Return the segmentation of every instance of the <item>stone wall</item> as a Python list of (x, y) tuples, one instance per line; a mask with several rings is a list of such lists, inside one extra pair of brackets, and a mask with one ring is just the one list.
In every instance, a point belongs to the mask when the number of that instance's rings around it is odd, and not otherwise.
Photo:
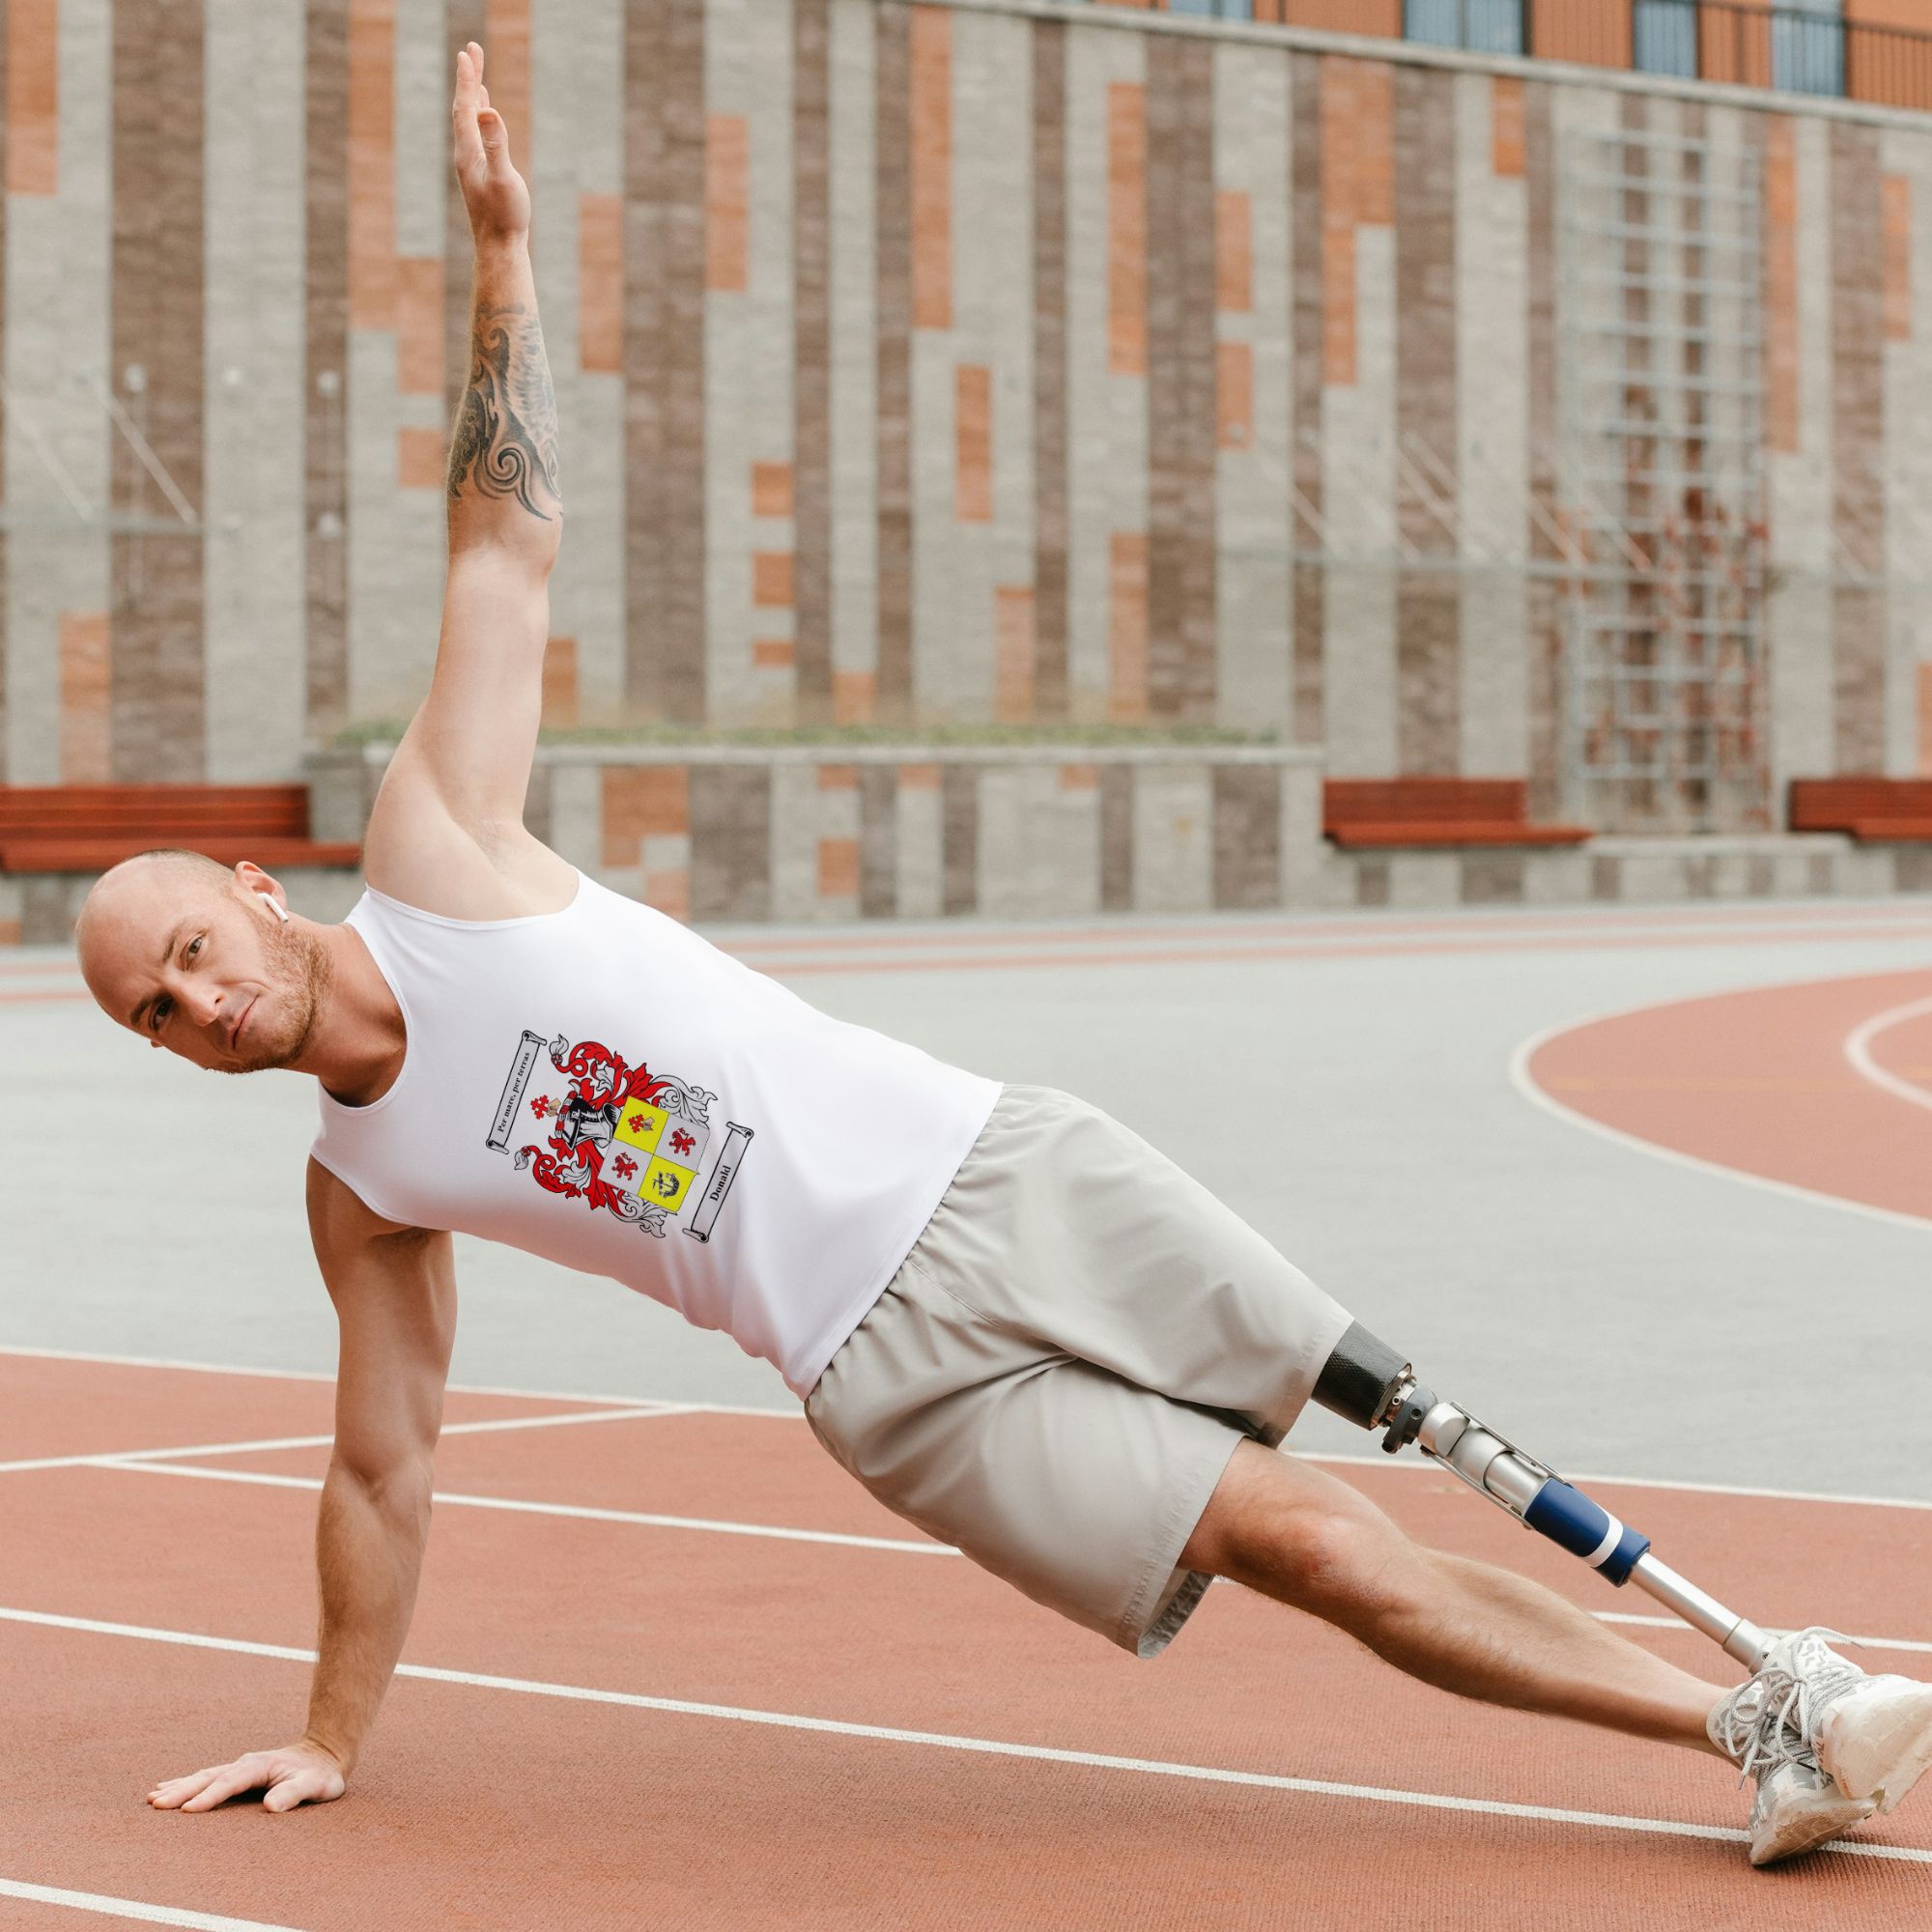
[(1568, 741), (1548, 534), (1575, 513), (1547, 456), (1560, 418), (1565, 156), (1595, 129), (1708, 140), (1754, 199), (1765, 261), (1761, 328), (1727, 353), (1764, 357), (1774, 640), (1764, 753), (1772, 776), (1918, 765), (1932, 473), (1932, 129), (1921, 116), (1112, 8), (878, 0), (43, 0), (12, 8), (0, 363), (7, 377), (0, 577), (0, 781), (288, 778), (346, 723), (407, 716), (430, 675), (441, 586), (441, 438), (462, 370), (469, 247), (444, 158), (450, 49), (490, 26), (490, 77), (536, 192), (536, 266), (562, 415), (569, 526), (554, 594), (546, 701), (554, 724), (658, 718), (697, 726), (830, 723), (1221, 723), (1323, 744), (1330, 771), (1529, 775), (1548, 805)]

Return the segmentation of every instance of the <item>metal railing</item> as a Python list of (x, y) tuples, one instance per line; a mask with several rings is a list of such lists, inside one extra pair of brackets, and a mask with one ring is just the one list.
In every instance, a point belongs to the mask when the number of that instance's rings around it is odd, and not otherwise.
[[(1932, 109), (1932, 32), (1848, 19), (1826, 4), (1761, 5), (1752, 0), (1400, 0), (1400, 34), (1408, 41), (1479, 52), (1523, 55), (1788, 92), (1851, 99), (1921, 110)], [(1298, 26), (1334, 27), (1353, 12), (1330, 0), (1142, 0), (1157, 10), (1205, 17)], [(1395, 31), (1398, 9), (1392, 0), (1384, 7), (1364, 7), (1350, 30), (1373, 35)]]

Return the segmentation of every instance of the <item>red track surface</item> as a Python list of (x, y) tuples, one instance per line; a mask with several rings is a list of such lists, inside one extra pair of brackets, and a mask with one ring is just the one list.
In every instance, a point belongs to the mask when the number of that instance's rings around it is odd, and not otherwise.
[[(141, 1796), (156, 1778), (287, 1738), (300, 1721), (306, 1663), (9, 1619), (0, 1622), (0, 1691), (11, 1720), (0, 1878), (301, 1928), (1034, 1926), (1901, 1926), (1932, 1918), (1932, 1864), (1830, 1854), (1776, 1874), (1751, 1874), (1736, 1843), (1481, 1809), (1519, 1803), (1721, 1831), (1740, 1825), (1744, 1800), (1722, 1765), (1456, 1702), (1394, 1676), (1332, 1632), (1219, 1584), (1167, 1658), (1141, 1665), (1007, 1591), (958, 1556), (507, 1511), (441, 1502), (407, 1664), (517, 1680), (521, 1688), (399, 1678), (348, 1800), (278, 1818), (246, 1802), (202, 1817), (152, 1812)], [(313, 1640), (312, 1491), (87, 1464), (0, 1473), (1, 1609), (303, 1649)], [(439, 1492), (921, 1542), (847, 1480), (793, 1419), (642, 1412), (618, 1419), (445, 1436), (438, 1461)], [(1608, 1487), (1605, 1499), (1768, 1622), (1829, 1616), (1856, 1632), (1928, 1639), (1921, 1515), (1879, 1508)], [(327, 1434), (327, 1385), (0, 1355), (0, 1462)], [(1594, 1608), (1644, 1613), (1419, 1464), (1346, 1472), (1426, 1539), (1513, 1562)], [(949, 1747), (963, 1738), (1366, 1787), (1350, 1796)], [(317, 1480), (323, 1448), (194, 1456), (195, 1467)], [(583, 1412), (586, 1404), (459, 1396), (452, 1422)], [(0, 1929), (126, 1923), (77, 1910), (0, 1899)], [(1863, 1840), (1932, 1855), (1932, 1803), (1919, 1802)], [(734, 1711), (933, 1734), (896, 1740), (742, 1721)], [(705, 1714), (567, 1699), (550, 1686), (724, 1707)], [(1687, 1633), (1634, 1631), (1685, 1663), (1722, 1668), (1714, 1651)], [(1473, 1801), (1476, 1809), (1429, 1809), (1413, 1793)], [(1812, 1550), (1802, 1578), (1776, 1552)]]
[[(1874, 1208), (1932, 1220), (1932, 1106), (1916, 1105), (1858, 1071), (1845, 1043), (1861, 1029), (1932, 995), (1932, 972), (1918, 971), (1752, 989), (1663, 1005), (1577, 1026), (1545, 1040), (1527, 1060), (1527, 1078), (1563, 1108), (1621, 1133), (1696, 1159)], [(1886, 1024), (1870, 1040), (1871, 1057), (1881, 1068), (1932, 1094), (1932, 1013)]]

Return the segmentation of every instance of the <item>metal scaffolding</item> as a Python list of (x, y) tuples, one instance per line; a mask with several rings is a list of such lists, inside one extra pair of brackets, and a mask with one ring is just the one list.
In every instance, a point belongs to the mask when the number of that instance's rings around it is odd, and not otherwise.
[(1767, 823), (1769, 777), (1766, 709), (1767, 515), (1762, 384), (1763, 302), (1756, 166), (1744, 149), (1622, 128), (1577, 133), (1562, 157), (1560, 264), (1566, 292), (1559, 349), (1558, 469), (1573, 568), (1562, 598), (1566, 711), (1565, 807), (1587, 822), (1617, 831), (1745, 831)]

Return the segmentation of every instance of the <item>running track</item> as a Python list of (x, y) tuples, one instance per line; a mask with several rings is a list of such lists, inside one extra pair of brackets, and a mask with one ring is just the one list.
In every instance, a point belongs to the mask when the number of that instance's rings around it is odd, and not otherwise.
[(1669, 1003), (1573, 1026), (1528, 1043), (1517, 1059), (1518, 1079), (1527, 1094), (1579, 1121), (1656, 1151), (1894, 1216), (1932, 1222), (1932, 972), (1923, 970), (1773, 986)]
[[(80, 1901), (106, 1899), (154, 1923), (372, 1926), (1325, 1926), (1448, 1921), (1512, 1926), (1896, 1925), (1923, 1918), (1932, 1890), (1932, 1807), (1912, 1807), (1844, 1851), (1771, 1877), (1747, 1871), (1735, 1841), (1741, 1800), (1724, 1766), (1471, 1707), (1396, 1679), (1336, 1634), (1219, 1583), (1166, 1659), (1142, 1666), (1034, 1606), (880, 1510), (815, 1448), (796, 1416), (453, 1393), (437, 1467), (437, 1524), (405, 1666), (348, 1801), (278, 1818), (243, 1803), (202, 1817), (152, 1812), (141, 1796), (156, 1778), (283, 1739), (298, 1725), (313, 1619), (309, 1532), (330, 1423), (326, 1381), (0, 1353), (0, 1491), (6, 1530), (0, 1673), (14, 1740), (0, 1822), (0, 1928), (117, 1922)], [(1932, 1642), (1921, 1567), (1896, 1561), (1900, 1533), (1922, 1538), (1922, 1510), (1613, 1485), (1605, 1498), (1773, 1624), (1811, 1613), (1817, 1582), (1776, 1553), (1807, 1547), (1832, 1578), (1834, 1612), (1870, 1636), (1915, 1647), (1877, 1661), (1918, 1669)], [(1421, 1536), (1519, 1564), (1687, 1664), (1719, 1662), (1700, 1638), (1644, 1621), (1645, 1603), (1613, 1595), (1418, 1462), (1344, 1470)]]
[[(1722, 1766), (1466, 1706), (1393, 1677), (1335, 1634), (1220, 1584), (1166, 1659), (1141, 1666), (1021, 1600), (878, 1509), (818, 1452), (795, 1416), (496, 1392), (453, 1393), (438, 1463), (439, 1519), (404, 1667), (348, 1801), (278, 1819), (244, 1802), (203, 1818), (153, 1813), (140, 1796), (158, 1777), (285, 1738), (298, 1725), (314, 1618), (310, 1531), (330, 1422), (326, 1380), (0, 1352), (0, 1667), (14, 1742), (0, 1826), (0, 1926), (1336, 1926), (1404, 1922), (1538, 1927), (1910, 1925), (1932, 1916), (1932, 1798), (1800, 1868), (1750, 1874), (1736, 1843), (1744, 1801)], [(1918, 1223), (1932, 1218), (1932, 973), (1918, 971), (1695, 999), (1564, 1029), (1518, 1054), (1518, 1086), (1539, 1104), (1648, 1151)], [(1829, 1612), (1874, 1641), (1872, 1665), (1932, 1673), (1922, 1506), (1604, 1483), (1604, 1497), (1712, 1587), (1775, 1625)], [(1504, 935), (1480, 917), (1137, 927), (746, 939), (733, 948), (782, 978), (875, 963), (901, 971), (1487, 951)], [(1523, 1568), (1687, 1665), (1722, 1669), (1710, 1646), (1579, 1573), (1421, 1463), (1369, 1457), (1342, 1470), (1426, 1539)], [(1511, 929), (1510, 949), (1720, 944), (1748, 928), (1772, 939), (1896, 935), (1932, 920), (1905, 907), (1623, 914)], [(0, 965), (0, 1002), (74, 998), (70, 966)]]

